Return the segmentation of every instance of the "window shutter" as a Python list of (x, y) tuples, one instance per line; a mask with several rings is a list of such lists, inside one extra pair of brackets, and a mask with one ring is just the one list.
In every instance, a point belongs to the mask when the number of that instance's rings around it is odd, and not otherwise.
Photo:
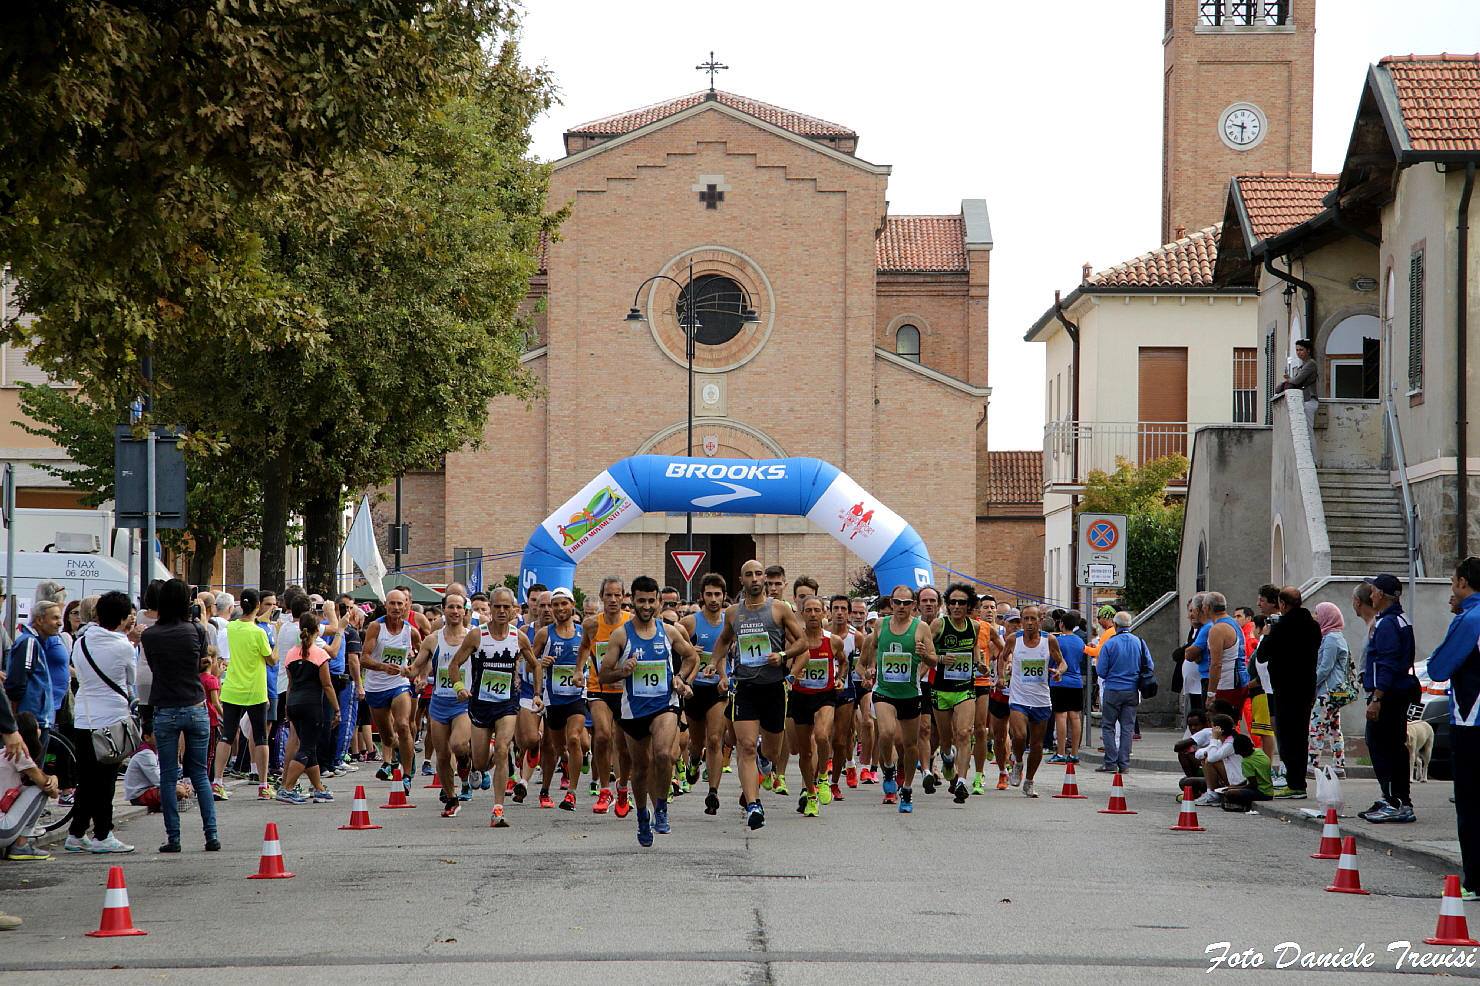
[(1409, 390), (1414, 393), (1423, 389), (1424, 330), (1423, 321), (1423, 304), (1424, 278), (1423, 253), (1417, 252), (1410, 259), (1409, 292), (1409, 329), (1408, 374)]
[(16, 387), (22, 384), (44, 385), (50, 382), (46, 373), (26, 360), (26, 349), (6, 344), (3, 348), (4, 378), (3, 385), (7, 387)]
[(1272, 405), (1275, 395), (1275, 330), (1272, 326), (1266, 333), (1264, 350), (1266, 403), (1265, 408), (1265, 425), (1272, 425), (1273, 421)]

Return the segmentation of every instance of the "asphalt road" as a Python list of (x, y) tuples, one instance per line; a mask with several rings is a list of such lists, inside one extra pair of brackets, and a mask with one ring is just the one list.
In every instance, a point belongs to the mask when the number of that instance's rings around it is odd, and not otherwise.
[[(1207, 970), (1210, 942), (1264, 954), (1259, 971), (1217, 970), (1218, 981), (1308, 981), (1308, 969), (1275, 970), (1280, 943), (1297, 942), (1306, 952), (1375, 952), (1365, 973), (1342, 972), (1344, 982), (1393, 981), (1396, 939), (1413, 941), (1419, 954), (1450, 954), (1420, 944), (1434, 930), (1442, 873), (1380, 854), (1358, 855), (1367, 898), (1325, 893), (1335, 864), (1312, 859), (1314, 833), (1271, 817), (1202, 811), (1206, 833), (1170, 832), (1177, 815), (1169, 777), (1138, 772), (1127, 779), (1132, 816), (1101, 815), (1109, 783), (1102, 775), (1080, 774), (1087, 801), (1054, 800), (1061, 771), (1042, 768), (1043, 797), (1029, 801), (1016, 789), (972, 798), (964, 808), (917, 790), (913, 816), (880, 806), (879, 787), (861, 787), (811, 820), (794, 813), (795, 798), (769, 798), (767, 827), (752, 834), (742, 824), (734, 775), (726, 775), (720, 815), (705, 817), (699, 792), (673, 802), (673, 832), (645, 851), (635, 842), (635, 817), (594, 816), (584, 796), (576, 814), (510, 805), (511, 829), (488, 829), (489, 796), (481, 792), (456, 820), (440, 819), (434, 791), (414, 789), (412, 811), (376, 811), (388, 787), (363, 770), (336, 783), (336, 804), (293, 807), (235, 797), (221, 808), (223, 853), (201, 852), (197, 814), (185, 815), (185, 853), (157, 856), (163, 830), (158, 815), (132, 822), (118, 833), (141, 850), (124, 857), (60, 857), (48, 863), (0, 865), (0, 909), (25, 917), (25, 928), (0, 936), (0, 973), (26, 971), (26, 984), (198, 983), (203, 972), (214, 986), (307, 976), (316, 984), (443, 983), (458, 978), (612, 984), (660, 979), (693, 983), (896, 983), (906, 962), (931, 982), (978, 982), (987, 977), (1056, 984), (1173, 982)], [(108, 864), (124, 864), (135, 923), (150, 933), (144, 938), (94, 939)], [(266, 821), (277, 822), (292, 881), (252, 881)], [(353, 780), (366, 779), (378, 832), (344, 832)]]

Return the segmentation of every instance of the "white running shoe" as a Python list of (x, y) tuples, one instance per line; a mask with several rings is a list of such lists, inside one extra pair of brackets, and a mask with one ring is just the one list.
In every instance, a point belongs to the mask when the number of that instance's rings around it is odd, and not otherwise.
[(1015, 763), (1012, 767), (1009, 779), (1009, 783), (1014, 787), (1022, 785), (1024, 769), (1021, 763)]
[(92, 840), (85, 835), (80, 837), (68, 835), (63, 845), (64, 852), (71, 853), (78, 853), (91, 851), (92, 844)]
[(124, 843), (117, 839), (115, 835), (110, 832), (109, 836), (102, 840), (92, 840), (88, 851), (96, 854), (119, 853), (131, 853), (135, 851), (135, 847)]

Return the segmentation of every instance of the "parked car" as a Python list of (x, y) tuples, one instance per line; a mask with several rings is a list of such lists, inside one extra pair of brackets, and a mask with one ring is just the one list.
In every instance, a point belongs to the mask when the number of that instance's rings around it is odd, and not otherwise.
[(1427, 673), (1427, 658), (1415, 661), (1415, 671), (1422, 687), (1421, 700), (1409, 709), (1409, 721), (1421, 720), (1430, 724), (1434, 731), (1435, 739), (1430, 768), (1439, 763), (1441, 774), (1449, 777), (1450, 739), (1449, 731), (1451, 716), (1450, 690), (1448, 682), (1432, 682)]

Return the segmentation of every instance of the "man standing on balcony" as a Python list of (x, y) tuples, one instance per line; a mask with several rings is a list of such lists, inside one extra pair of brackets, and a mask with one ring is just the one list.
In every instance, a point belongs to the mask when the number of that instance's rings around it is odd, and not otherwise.
[(1287, 390), (1298, 389), (1302, 391), (1304, 412), (1312, 435), (1318, 402), (1317, 395), (1317, 366), (1313, 357), (1314, 351), (1313, 342), (1309, 339), (1299, 339), (1295, 345), (1298, 364), (1288, 372), (1284, 381), (1276, 387), (1276, 393), (1282, 393)]

